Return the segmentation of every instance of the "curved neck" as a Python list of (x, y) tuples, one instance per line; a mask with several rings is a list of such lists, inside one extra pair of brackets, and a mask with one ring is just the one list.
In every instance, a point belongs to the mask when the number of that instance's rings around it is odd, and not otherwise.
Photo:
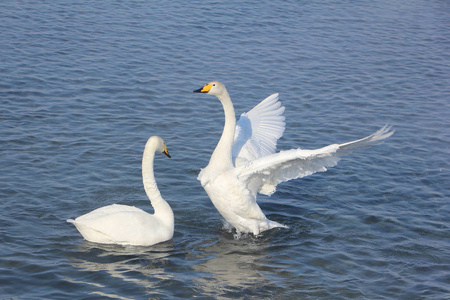
[(145, 148), (142, 163), (142, 171), (143, 183), (145, 191), (154, 209), (154, 216), (168, 216), (172, 215), (173, 219), (173, 213), (169, 205), (162, 197), (156, 183), (153, 170), (153, 164), (155, 152), (150, 149)]
[(234, 138), (236, 122), (235, 113), (233, 105), (228, 92), (224, 91), (225, 92), (217, 96), (221, 102), (223, 106), (225, 117), (225, 122), (223, 131), (220, 139), (211, 157), (210, 162), (214, 162), (217, 167), (221, 167), (228, 168), (233, 166), (232, 161), (232, 147), (234, 142)]

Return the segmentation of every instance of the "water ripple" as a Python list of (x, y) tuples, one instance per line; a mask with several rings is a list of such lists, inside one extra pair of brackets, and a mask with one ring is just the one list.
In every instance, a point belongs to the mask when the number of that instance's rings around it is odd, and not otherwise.
[[(72, 3), (1, 1), (0, 94), (0, 195), (1, 295), (8, 298), (111, 298), (124, 299), (151, 298), (209, 298), (394, 299), (414, 298), (448, 299), (449, 197), (448, 129), (449, 107), (448, 3), (416, 1), (333, 3), (278, 1), (245, 6), (234, 2), (149, 2), (135, 1), (104, 3), (80, 0)], [(280, 185), (272, 197), (260, 197), (260, 205), (269, 218), (290, 226), (261, 234), (236, 236), (225, 226), (195, 177), (207, 163), (223, 127), (223, 110), (214, 98), (200, 97), (191, 91), (211, 80), (223, 80), (234, 100), (237, 115), (248, 110), (271, 93), (278, 92), (285, 109), (287, 127), (278, 149), (319, 147), (368, 135), (386, 123), (393, 124), (397, 132), (382, 145), (349, 155), (330, 171)], [(174, 240), (150, 247), (128, 247), (87, 243), (66, 220), (105, 205), (123, 202), (152, 212), (141, 182), (141, 158), (144, 144), (150, 135), (161, 135), (166, 141), (173, 159), (156, 158), (155, 173), (161, 192), (174, 208), (176, 224)]]

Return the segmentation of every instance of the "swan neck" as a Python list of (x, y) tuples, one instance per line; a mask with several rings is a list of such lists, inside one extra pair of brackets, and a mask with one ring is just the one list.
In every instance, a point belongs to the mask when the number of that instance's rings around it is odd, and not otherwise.
[(225, 122), (223, 131), (220, 139), (211, 157), (210, 162), (214, 161), (216, 163), (225, 167), (229, 167), (233, 165), (232, 162), (232, 147), (234, 142), (234, 138), (236, 122), (234, 107), (229, 95), (226, 91), (224, 93), (217, 96), (221, 102), (223, 106), (225, 118)]
[(164, 217), (164, 215), (172, 215), (173, 220), (173, 214), (171, 209), (169, 205), (162, 197), (156, 183), (153, 170), (153, 164), (154, 160), (155, 152), (149, 149), (145, 149), (142, 162), (142, 171), (143, 183), (145, 191), (154, 209), (154, 215), (156, 216), (160, 215)]

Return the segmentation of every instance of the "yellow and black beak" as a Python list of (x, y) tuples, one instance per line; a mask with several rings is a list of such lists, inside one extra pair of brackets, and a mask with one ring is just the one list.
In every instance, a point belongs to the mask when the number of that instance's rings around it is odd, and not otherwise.
[(167, 147), (168, 146), (164, 145), (164, 151), (162, 153), (166, 155), (167, 157), (171, 158), (171, 156), (168, 152)]
[(209, 92), (211, 89), (213, 85), (211, 84), (207, 84), (205, 85), (201, 88), (193, 91), (195, 93), (209, 93)]

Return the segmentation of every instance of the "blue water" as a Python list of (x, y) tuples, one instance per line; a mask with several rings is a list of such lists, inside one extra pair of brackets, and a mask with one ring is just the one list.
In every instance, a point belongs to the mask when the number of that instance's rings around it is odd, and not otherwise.
[[(450, 165), (450, 3), (446, 1), (403, 0), (383, 1), (137, 1), (4, 1), (0, 2), (0, 299), (174, 299), (178, 298), (329, 299), (450, 299)], [(347, 155), (331, 170), (280, 185), (274, 196), (258, 198), (267, 217), (290, 227), (272, 230), (257, 237), (248, 236), (235, 240), (233, 234), (222, 228), (222, 220), (196, 178), (200, 168), (205, 167), (223, 129), (223, 111), (216, 98), (191, 93), (212, 79), (225, 82), (239, 115), (276, 91), (286, 109), (286, 132), (277, 145), (279, 149), (314, 148), (364, 137), (390, 122), (397, 132), (383, 144)], [(174, 240), (150, 247), (107, 246), (86, 242), (67, 220), (112, 203), (132, 205), (152, 211), (142, 188), (141, 159), (144, 143), (153, 134), (165, 138), (172, 160), (158, 155), (154, 171), (162, 194), (174, 209), (176, 222)]]

